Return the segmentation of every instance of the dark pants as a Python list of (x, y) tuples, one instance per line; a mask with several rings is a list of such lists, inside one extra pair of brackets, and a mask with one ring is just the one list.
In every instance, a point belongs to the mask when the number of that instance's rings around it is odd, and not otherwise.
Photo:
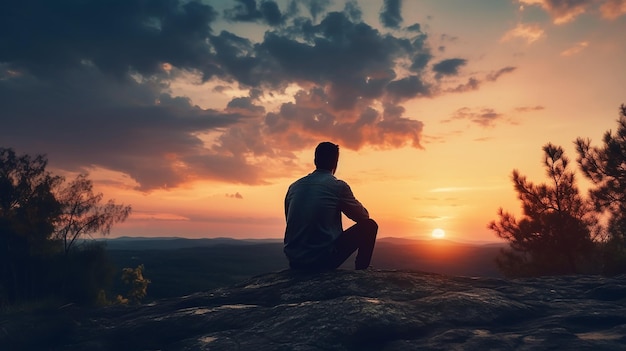
[(335, 242), (334, 247), (329, 257), (327, 257), (322, 261), (306, 265), (294, 263), (290, 263), (290, 267), (294, 269), (311, 270), (328, 270), (335, 269), (342, 265), (356, 250), (357, 254), (355, 261), (355, 269), (359, 270), (368, 268), (370, 264), (375, 244), (378, 227), (377, 223), (371, 219), (368, 220), (357, 223), (345, 230)]

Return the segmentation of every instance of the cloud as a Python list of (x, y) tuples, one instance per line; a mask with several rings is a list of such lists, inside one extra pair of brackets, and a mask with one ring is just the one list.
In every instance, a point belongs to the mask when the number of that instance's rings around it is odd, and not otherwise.
[[(52, 166), (69, 172), (97, 168), (127, 174), (140, 190), (175, 187), (192, 180), (209, 179), (232, 183), (263, 184), (299, 167), (295, 162), (297, 152), (312, 147), (321, 140), (335, 140), (344, 148), (356, 150), (368, 146), (376, 148), (422, 147), (423, 122), (408, 114), (402, 105), (408, 101), (450, 92), (435, 75), (455, 75), (461, 65), (470, 65), (463, 57), (431, 64), (435, 57), (419, 24), (386, 33), (362, 21), (357, 1), (348, 1), (343, 12), (328, 12), (330, 1), (314, 0), (291, 2), (283, 11), (275, 1), (233, 1), (225, 11), (216, 11), (210, 1), (154, 0), (141, 5), (132, 1), (111, 2), (106, 0), (51, 2), (46, 0), (6, 1), (0, 14), (0, 141), (19, 152), (48, 154)], [(208, 86), (206, 94), (224, 99), (228, 85), (243, 93), (209, 109), (197, 107), (189, 97), (175, 95), (173, 85), (189, 76)], [(265, 30), (261, 39), (247, 38), (229, 31), (229, 22), (254, 22)], [(513, 70), (507, 67), (478, 78), (471, 89)], [(400, 2), (388, 1), (385, 8), (389, 13), (400, 9)], [(293, 94), (281, 100), (273, 100), (273, 96)], [(223, 30), (216, 32), (217, 22)]]
[(604, 2), (600, 8), (601, 13), (604, 18), (611, 20), (613, 20), (621, 16), (626, 14), (626, 0), (609, 0)]
[(460, 67), (467, 64), (467, 60), (463, 59), (456, 58), (450, 59), (443, 60), (433, 65), (433, 71), (436, 72), (436, 77), (439, 78), (443, 76), (457, 75)]
[(238, 3), (232, 8), (224, 11), (224, 17), (232, 21), (253, 22), (261, 20), (272, 26), (276, 26), (282, 24), (284, 20), (283, 16), (276, 2), (265, 0), (260, 3), (259, 8), (257, 5), (256, 0), (234, 0)]
[(561, 52), (560, 55), (566, 57), (575, 55), (579, 53), (589, 46), (589, 42), (587, 41), (582, 41), (577, 43), (573, 46)]
[(401, 13), (402, 0), (385, 0), (381, 10), (379, 18), (384, 27), (391, 28), (399, 28), (403, 20)]
[(351, 20), (356, 22), (360, 22), (362, 18), (362, 11), (358, 4), (356, 0), (348, 0), (345, 5), (344, 12)]
[(529, 44), (531, 44), (545, 36), (545, 32), (540, 26), (539, 24), (529, 24), (519, 23), (516, 27), (512, 29), (505, 33), (501, 39), (501, 43), (502, 42), (510, 41), (514, 39), (521, 39), (525, 40)]
[(302, 0), (303, 4), (304, 3), (312, 17), (314, 21), (317, 21), (317, 18), (326, 11), (327, 8), (332, 4), (332, 0)]
[(521, 5), (539, 5), (551, 15), (555, 24), (563, 24), (571, 21), (581, 14), (585, 13), (595, 0), (520, 0)]
[(473, 109), (466, 107), (457, 110), (454, 114), (449, 121), (456, 120), (467, 120), (482, 127), (493, 127), (498, 122), (504, 120), (504, 115), (495, 111), (496, 110), (489, 108)]
[(546, 108), (543, 106), (537, 105), (535, 106), (528, 106), (516, 107), (515, 110), (517, 112), (527, 112), (544, 110)]
[(26, 2), (14, 0), (4, 3), (0, 18), (2, 25), (2, 56), (0, 61), (11, 64), (14, 68), (25, 69), (39, 77), (49, 76), (56, 72), (84, 64), (91, 64), (107, 74), (123, 79), (131, 66), (137, 73), (149, 75), (161, 73), (164, 61), (176, 66), (203, 67), (210, 56), (210, 48), (199, 44), (209, 36), (212, 24), (218, 15), (212, 7), (198, 2), (156, 1), (149, 6), (139, 6), (134, 2), (120, 2), (115, 7), (106, 1), (51, 2), (40, 0)]
[(190, 218), (181, 215), (170, 213), (166, 213), (146, 211), (133, 211), (128, 219), (132, 221), (137, 220), (145, 220), (166, 221), (189, 221)]
[(495, 71), (488, 74), (485, 79), (489, 81), (495, 81), (499, 79), (502, 75), (514, 72), (516, 69), (516, 67), (508, 66)]
[(459, 84), (454, 87), (445, 89), (446, 92), (459, 93), (467, 92), (471, 91), (478, 90), (485, 81), (494, 82), (498, 80), (502, 75), (514, 72), (518, 68), (510, 66), (507, 66), (496, 71), (490, 72), (481, 78), (471, 77), (464, 83)]
[(233, 194), (225, 194), (226, 197), (230, 198), (239, 199), (243, 199), (243, 196), (238, 192), (237, 192)]
[[(204, 172), (185, 161), (187, 157), (195, 155), (217, 156), (204, 149), (202, 141), (194, 133), (229, 127), (246, 119), (242, 113), (201, 109), (190, 104), (189, 99), (172, 97), (162, 93), (160, 85), (130, 81), (121, 82), (106, 76), (91, 66), (65, 71), (62, 77), (44, 82), (26, 73), (16, 78), (0, 82), (0, 105), (4, 106), (1, 120), (0, 137), (7, 146), (15, 147), (19, 152), (38, 153), (47, 153), (53, 165), (64, 169), (77, 171), (96, 166), (129, 174), (145, 190), (161, 187), (169, 187), (194, 178), (211, 177), (211, 172)], [(255, 183), (259, 181), (255, 172), (242, 177), (239, 172), (249, 169), (243, 161), (238, 166), (242, 168), (224, 176), (236, 182)]]
[(524, 5), (534, 5), (541, 6), (544, 10), (550, 14), (555, 24), (563, 24), (571, 22), (579, 16), (588, 12), (593, 12), (597, 11), (599, 6), (599, 11), (603, 18), (612, 20), (626, 14), (626, 0), (519, 0), (523, 10)]
[(456, 86), (457, 87), (447, 89), (447, 92), (452, 92), (459, 93), (471, 91), (479, 89), (482, 83), (482, 81), (473, 77), (470, 77), (467, 81), (466, 83), (463, 83)]

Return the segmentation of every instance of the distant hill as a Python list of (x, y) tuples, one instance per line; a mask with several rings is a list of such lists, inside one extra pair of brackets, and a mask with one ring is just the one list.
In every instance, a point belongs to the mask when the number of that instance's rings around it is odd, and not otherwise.
[[(257, 275), (287, 269), (288, 263), (283, 253), (283, 244), (281, 239), (243, 240), (228, 238), (197, 239), (175, 238), (142, 238), (124, 237), (106, 240), (107, 248), (114, 265), (120, 270), (125, 267), (135, 267), (142, 263), (145, 267), (145, 275), (153, 281), (148, 290), (148, 298), (153, 299), (179, 296), (233, 284)], [(372, 266), (377, 269), (418, 271), (460, 276), (501, 277), (495, 263), (495, 259), (503, 245), (494, 244), (484, 245), (476, 245), (445, 240), (416, 240), (400, 238), (380, 238), (377, 243), (372, 262)], [(118, 276), (115, 280), (114, 294), (126, 292)], [(354, 257), (350, 257), (340, 268), (351, 270), (354, 264)]]
[[(225, 237), (211, 238), (202, 238), (194, 239), (178, 237), (136, 237), (122, 236), (124, 237), (100, 239), (99, 241), (105, 242), (108, 249), (118, 250), (122, 249), (143, 250), (152, 250), (152, 249), (165, 250), (198, 247), (207, 247), (219, 245), (247, 245), (273, 243), (282, 243), (283, 239), (237, 239)], [(426, 245), (466, 247), (492, 247), (501, 248), (507, 244), (497, 243), (475, 244), (458, 242), (444, 239), (438, 239), (426, 240), (391, 237), (377, 238), (377, 245), (385, 244), (404, 245)]]
[(101, 240), (106, 243), (108, 249), (115, 250), (168, 250), (199, 247), (209, 247), (219, 245), (250, 245), (262, 243), (282, 243), (282, 239), (237, 239), (221, 237), (217, 238), (208, 238), (192, 239), (176, 237), (118, 237), (120, 238), (105, 239)]
[(398, 238), (383, 238), (377, 241), (372, 264), (375, 268), (384, 269), (393, 269), (418, 271), (460, 276), (502, 277), (496, 266), (495, 259), (506, 244), (478, 244), (462, 243), (446, 240), (417, 240)]

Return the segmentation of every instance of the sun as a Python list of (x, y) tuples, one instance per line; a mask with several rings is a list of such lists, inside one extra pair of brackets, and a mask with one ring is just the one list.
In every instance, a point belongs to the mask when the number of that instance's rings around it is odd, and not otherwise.
[(437, 228), (433, 230), (431, 236), (436, 239), (441, 239), (445, 237), (445, 232), (444, 230), (440, 228)]

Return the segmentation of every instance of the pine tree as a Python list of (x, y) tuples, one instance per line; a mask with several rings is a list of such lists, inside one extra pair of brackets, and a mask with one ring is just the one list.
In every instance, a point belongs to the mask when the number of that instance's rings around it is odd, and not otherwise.
[(544, 155), (544, 162), (550, 183), (536, 185), (529, 181), (516, 170), (513, 171), (512, 177), (515, 189), (522, 204), (523, 215), (519, 220), (502, 209), (499, 210), (499, 221), (493, 221), (487, 226), (500, 237), (509, 241), (510, 247), (503, 250), (497, 260), (499, 268), (506, 276), (529, 276), (579, 273), (584, 269), (583, 264), (587, 256), (592, 252), (594, 245), (590, 228), (595, 220), (591, 213), (589, 204), (581, 196), (575, 182), (575, 174), (568, 170), (569, 161), (562, 148), (549, 143), (543, 147)]
[(607, 218), (607, 223), (604, 229), (606, 246), (606, 252), (605, 273), (621, 273), (626, 272), (626, 105), (621, 105), (616, 134), (609, 130), (604, 134), (602, 147), (592, 147), (590, 139), (577, 138), (576, 143), (578, 155), (577, 160), (584, 175), (596, 186), (590, 190), (590, 197), (598, 213), (605, 214)]

